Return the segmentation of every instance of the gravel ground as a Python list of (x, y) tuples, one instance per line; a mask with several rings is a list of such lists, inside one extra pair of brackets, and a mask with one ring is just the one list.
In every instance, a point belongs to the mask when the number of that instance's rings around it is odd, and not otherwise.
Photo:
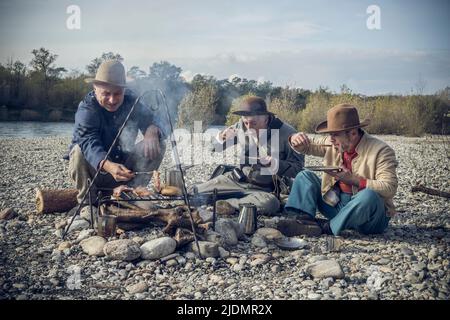
[[(89, 231), (73, 231), (64, 244), (57, 234), (70, 215), (66, 213), (37, 215), (34, 202), (35, 188), (72, 188), (67, 175), (67, 162), (61, 159), (69, 142), (69, 138), (44, 138), (36, 139), (6, 138), (0, 139), (0, 162), (3, 170), (0, 182), (0, 209), (13, 208), (18, 214), (11, 220), (0, 220), (0, 298), (13, 299), (350, 299), (449, 299), (449, 281), (450, 203), (448, 199), (419, 193), (411, 193), (409, 189), (419, 181), (429, 187), (450, 191), (450, 145), (448, 137), (409, 138), (392, 136), (381, 136), (395, 149), (400, 165), (398, 169), (400, 184), (395, 199), (399, 212), (383, 235), (366, 236), (350, 231), (336, 238), (339, 246), (329, 249), (330, 237), (298, 237), (304, 240), (302, 250), (284, 251), (275, 246), (267, 235), (249, 237), (235, 232), (233, 236), (241, 239), (237, 242), (220, 236), (215, 239), (220, 243), (219, 256), (211, 257), (201, 260), (188, 250), (177, 251), (168, 257), (146, 260), (139, 258), (88, 255), (77, 239), (89, 237)], [(153, 239), (164, 236), (159, 228), (124, 233), (120, 240), (130, 239), (126, 246), (155, 245)], [(187, 182), (204, 181), (218, 162), (222, 161), (217, 155), (209, 164), (196, 166), (188, 171)], [(277, 218), (261, 217), (259, 223), (268, 227)], [(170, 239), (165, 238), (167, 245), (161, 254), (171, 254)], [(319, 164), (319, 159), (307, 157), (307, 165)], [(167, 152), (162, 168), (170, 164), (170, 156)], [(274, 230), (268, 229), (268, 233), (277, 234)], [(91, 243), (99, 240), (91, 237)], [(101, 242), (99, 254), (103, 254)], [(126, 254), (137, 252), (130, 249)]]

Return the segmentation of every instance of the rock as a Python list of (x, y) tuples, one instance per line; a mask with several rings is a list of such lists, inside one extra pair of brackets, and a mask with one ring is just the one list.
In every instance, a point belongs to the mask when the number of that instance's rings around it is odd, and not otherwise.
[(222, 247), (219, 247), (218, 250), (219, 250), (219, 254), (222, 259), (224, 259), (230, 256), (230, 252), (226, 250)]
[(179, 256), (179, 254), (177, 253), (172, 253), (174, 254), (170, 254), (161, 258), (160, 260), (161, 262), (165, 262), (169, 260), (173, 259)]
[(243, 270), (244, 269), (244, 265), (240, 264), (234, 264), (232, 268), (233, 271), (235, 272), (239, 272)]
[(212, 242), (216, 243), (220, 246), (225, 245), (225, 241), (223, 240), (222, 235), (217, 232), (210, 230), (208, 230), (206, 234), (206, 240)]
[(148, 290), (148, 284), (143, 281), (127, 286), (126, 289), (130, 294), (135, 294), (142, 293)]
[(177, 265), (178, 265), (178, 263), (176, 259), (171, 259), (167, 261), (166, 264), (167, 267), (171, 267)]
[(216, 262), (217, 260), (216, 259), (212, 257), (209, 257), (205, 259), (205, 261), (211, 264), (217, 263)]
[(255, 247), (263, 248), (267, 247), (267, 244), (263, 237), (257, 234), (254, 234), (251, 241), (252, 245), (257, 246)]
[[(216, 243), (205, 241), (198, 241), (201, 256), (204, 258), (211, 257), (217, 258), (219, 255), (218, 245)], [(195, 242), (191, 242), (189, 245), (189, 250), (198, 254), (198, 250)]]
[(55, 223), (55, 229), (60, 229), (64, 228), (67, 224), (68, 223), (64, 220), (62, 220), (60, 221)]
[(71, 243), (68, 241), (65, 241), (61, 242), (58, 246), (58, 250), (60, 251), (64, 251), (64, 250), (69, 248), (71, 247)]
[(105, 245), (107, 242), (103, 237), (97, 236), (92, 236), (92, 237), (85, 239), (80, 242), (81, 247), (84, 252), (91, 256), (104, 256), (105, 254), (103, 250)]
[(344, 273), (341, 267), (337, 261), (333, 260), (321, 260), (323, 261), (318, 261), (306, 267), (306, 271), (315, 278), (326, 278), (330, 277), (336, 279), (340, 279), (344, 278)]
[(139, 245), (141, 245), (147, 241), (142, 237), (136, 236), (131, 239), (131, 240), (135, 242)]
[(283, 238), (284, 236), (280, 231), (274, 228), (270, 228), (264, 227), (265, 228), (261, 228), (257, 229), (256, 234), (260, 236), (266, 240), (272, 241), (273, 240)]
[(429, 252), (428, 255), (428, 259), (431, 260), (432, 260), (438, 257), (439, 253), (437, 249), (436, 248), (432, 248)]
[(13, 208), (6, 208), (0, 212), (0, 220), (9, 220), (14, 219), (17, 215), (17, 214)]
[(403, 247), (402, 246), (401, 251), (404, 255), (409, 255), (407, 256), (413, 255), (413, 251), (409, 248), (405, 247)]
[(234, 257), (230, 257), (226, 259), (226, 262), (232, 265), (234, 265), (238, 263), (238, 259)]
[(140, 257), (141, 251), (137, 243), (131, 240), (127, 239), (121, 239), (119, 240), (114, 240), (106, 243), (103, 250), (107, 258), (114, 260), (131, 261), (136, 259)]
[(76, 240), (77, 243), (81, 242), (81, 241), (86, 239), (95, 234), (95, 230), (93, 229), (88, 229), (84, 230), (81, 230)]
[(85, 229), (89, 228), (89, 222), (83, 219), (78, 219), (80, 220), (74, 220), (68, 231), (69, 232), (71, 232)]
[(203, 221), (204, 222), (212, 222), (213, 218), (213, 213), (211, 211), (204, 209), (200, 208), (198, 211), (199, 214)]
[(215, 231), (220, 234), (223, 240), (225, 245), (233, 246), (237, 244), (238, 242), (237, 233), (236, 235), (235, 227), (232, 221), (233, 220), (224, 219), (220, 219), (216, 222)]
[(174, 252), (177, 244), (175, 240), (169, 237), (161, 237), (163, 238), (158, 238), (147, 242), (143, 244), (140, 248), (141, 254), (142, 259), (149, 260), (154, 260), (159, 259), (168, 255)]
[(321, 294), (315, 293), (308, 293), (308, 299), (313, 300), (319, 300), (322, 296)]

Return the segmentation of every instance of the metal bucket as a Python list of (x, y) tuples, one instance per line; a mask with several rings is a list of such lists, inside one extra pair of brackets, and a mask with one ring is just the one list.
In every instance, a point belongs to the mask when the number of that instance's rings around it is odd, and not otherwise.
[(181, 171), (177, 170), (166, 170), (165, 173), (165, 185), (168, 186), (173, 186), (177, 187), (181, 190), (183, 190), (183, 185)]
[(116, 235), (116, 228), (117, 216), (113, 215), (100, 215), (99, 217), (98, 215), (97, 228), (97, 234), (102, 237), (106, 238), (111, 237)]

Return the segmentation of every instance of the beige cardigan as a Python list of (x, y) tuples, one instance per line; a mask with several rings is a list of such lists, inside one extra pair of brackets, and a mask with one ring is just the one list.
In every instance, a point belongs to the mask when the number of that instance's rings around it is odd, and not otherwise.
[[(385, 200), (386, 212), (388, 216), (392, 216), (396, 213), (393, 198), (397, 190), (398, 182), (396, 171), (398, 164), (394, 150), (384, 142), (372, 136), (365, 132), (356, 148), (357, 155), (352, 162), (352, 172), (368, 180), (366, 187), (375, 191)], [(292, 147), (296, 152), (308, 155), (323, 157), (323, 164), (326, 166), (341, 166), (343, 162), (341, 154), (333, 147), (329, 147), (315, 146), (311, 145), (307, 147), (302, 146)], [(336, 179), (329, 175), (324, 173), (322, 177), (322, 183), (321, 190), (323, 195), (335, 185)], [(330, 144), (330, 140), (329, 135), (321, 138), (312, 138), (311, 142), (315, 144)], [(357, 194), (358, 188), (353, 186), (353, 194)]]

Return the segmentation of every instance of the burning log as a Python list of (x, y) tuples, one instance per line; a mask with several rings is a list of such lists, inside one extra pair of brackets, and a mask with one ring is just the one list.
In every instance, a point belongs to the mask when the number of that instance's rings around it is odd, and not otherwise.
[(75, 189), (36, 189), (36, 209), (39, 214), (46, 213), (60, 212), (64, 212), (68, 211), (77, 205), (77, 197), (78, 191)]
[[(105, 209), (100, 211), (117, 216), (117, 222), (134, 223), (152, 223), (165, 225), (162, 231), (172, 236), (175, 235), (177, 228), (183, 228), (190, 229), (191, 225), (188, 211), (186, 206), (180, 206), (170, 209), (144, 210), (146, 209), (133, 209), (119, 208), (113, 205), (108, 205)], [(210, 225), (209, 223), (204, 223), (197, 210), (192, 210), (192, 214), (195, 228), (198, 233), (202, 234), (209, 229)]]

